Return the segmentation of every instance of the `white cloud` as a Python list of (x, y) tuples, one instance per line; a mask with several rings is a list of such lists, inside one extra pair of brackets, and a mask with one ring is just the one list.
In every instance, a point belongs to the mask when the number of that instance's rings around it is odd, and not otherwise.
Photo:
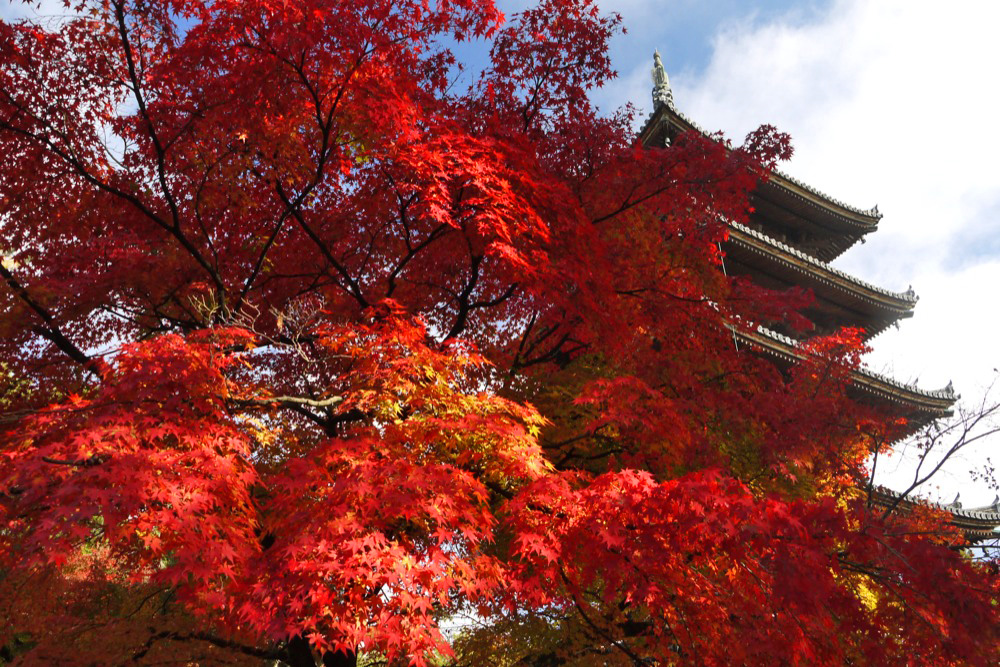
[(1000, 98), (996, 85), (1000, 48), (994, 29), (1000, 22), (1000, 2), (957, 0), (945, 7), (936, 2), (907, 0), (842, 0), (805, 24), (798, 18), (744, 27), (730, 25), (716, 36), (713, 57), (705, 73), (680, 72), (673, 80), (677, 107), (708, 129), (721, 128), (737, 139), (761, 122), (771, 123), (792, 134), (797, 155), (785, 170), (838, 198), (864, 208), (877, 203), (885, 215), (876, 234), (836, 263), (842, 268), (887, 288), (905, 290), (911, 283), (921, 297), (914, 318), (877, 338), (870, 362), (904, 380), (918, 379), (923, 387), (938, 388), (951, 379), (966, 397), (977, 397), (1000, 365), (998, 292), (1000, 288), (1000, 140), (996, 119)]

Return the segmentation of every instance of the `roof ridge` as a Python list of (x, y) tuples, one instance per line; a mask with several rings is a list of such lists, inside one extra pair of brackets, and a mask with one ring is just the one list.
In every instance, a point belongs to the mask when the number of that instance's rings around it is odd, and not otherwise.
[(920, 299), (911, 288), (904, 292), (898, 292), (883, 288), (856, 277), (798, 249), (739, 222), (732, 221), (728, 223), (733, 227), (792, 255), (805, 260), (843, 278), (881, 294), (914, 304)]
[[(933, 390), (922, 389), (914, 383), (906, 383), (876, 372), (864, 366), (859, 366), (856, 370), (861, 374), (870, 378), (887, 384), (899, 389), (903, 389), (926, 397), (950, 400), (955, 401), (958, 397), (950, 381), (943, 389)], [(756, 331), (765, 336), (769, 337), (793, 348), (799, 348), (801, 342), (767, 328), (762, 325), (757, 325)]]
[[(875, 218), (877, 223), (883, 216), (876, 205), (868, 209), (864, 209), (851, 205), (820, 190), (778, 169), (774, 169), (771, 173), (790, 182), (814, 195), (831, 203), (841, 208), (857, 215)], [(702, 127), (680, 111), (672, 104), (660, 104), (651, 112), (650, 112), (637, 133), (640, 136), (645, 133), (659, 113), (661, 108), (665, 108), (706, 137), (711, 139), (711, 134)]]
[[(950, 503), (944, 503), (932, 500), (923, 496), (907, 494), (902, 500), (906, 502), (923, 504), (932, 508), (946, 511), (954, 515), (963, 516), (968, 518), (1000, 522), (1000, 496), (995, 499), (993, 504), (988, 506), (972, 508), (963, 508), (958, 499), (960, 494)], [(884, 486), (876, 486), (875, 489), (879, 492), (897, 498), (902, 497), (901, 493)]]

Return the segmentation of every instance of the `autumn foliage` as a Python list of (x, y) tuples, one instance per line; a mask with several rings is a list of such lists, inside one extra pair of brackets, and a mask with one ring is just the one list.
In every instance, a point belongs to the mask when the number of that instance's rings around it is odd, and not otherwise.
[[(749, 192), (789, 150), (788, 138), (765, 126), (739, 147), (691, 135), (656, 150), (636, 146), (631, 111), (602, 115), (586, 96), (611, 78), (606, 43), (620, 25), (587, 0), (549, 0), (506, 21), (489, 0), (213, 0), (105, 0), (71, 3), (67, 15), (44, 22), (0, 22), (0, 578), (0, 664), (229, 664), (648, 665), (996, 664), (999, 626), (997, 566), (968, 561), (939, 515), (886, 515), (861, 492), (873, 441), (891, 441), (892, 420), (847, 398), (845, 377), (861, 351), (856, 331), (816, 341), (806, 362), (785, 371), (733, 344), (733, 331), (763, 324), (800, 327), (808, 294), (771, 292), (729, 279), (718, 269), (727, 220), (746, 219)], [(471, 40), (490, 52), (485, 68), (461, 71), (448, 47)]]

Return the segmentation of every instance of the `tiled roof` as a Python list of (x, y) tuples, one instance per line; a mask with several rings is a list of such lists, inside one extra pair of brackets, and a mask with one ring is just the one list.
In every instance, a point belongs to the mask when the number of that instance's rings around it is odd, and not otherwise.
[(834, 204), (839, 207), (861, 216), (871, 217), (879, 221), (883, 216), (878, 210), (877, 205), (869, 209), (862, 209), (848, 204), (823, 192), (816, 188), (807, 184), (800, 180), (791, 176), (786, 173), (776, 169), (773, 173), (818, 197)]
[[(874, 226), (882, 216), (876, 205), (869, 209), (863, 209), (848, 204), (779, 170), (774, 170), (772, 174), (780, 179), (788, 182), (816, 197), (830, 204), (856, 215), (874, 219), (874, 222), (865, 226)], [(704, 136), (711, 138), (712, 135), (692, 120), (672, 106), (661, 105), (648, 115), (637, 134), (641, 136), (647, 132), (661, 113), (661, 109), (665, 109), (699, 132)]]
[(996, 521), (1000, 526), (1000, 495), (998, 495), (990, 505), (979, 507), (963, 508), (959, 500), (960, 493), (951, 503), (943, 504), (928, 501), (931, 505), (948, 511), (954, 514), (974, 519)]
[(971, 541), (978, 541), (995, 537), (1000, 539), (1000, 496), (990, 505), (982, 507), (964, 509), (958, 501), (958, 497), (950, 503), (938, 503), (925, 498), (915, 497), (906, 497), (900, 501), (900, 493), (884, 487), (876, 487), (875, 492), (876, 501), (883, 506), (891, 506), (895, 501), (903, 505), (912, 505), (919, 504), (947, 512), (952, 516), (951, 523), (963, 530)]
[(919, 300), (911, 288), (904, 292), (897, 292), (885, 289), (860, 279), (833, 267), (827, 263), (789, 245), (740, 223), (730, 222), (731, 227), (743, 233), (751, 236), (786, 253), (805, 261), (828, 273), (838, 276), (858, 286), (873, 292), (901, 301), (914, 304)]
[[(912, 383), (905, 383), (887, 376), (877, 373), (861, 366), (857, 371), (861, 376), (866, 377), (893, 388), (929, 398), (953, 401), (959, 398), (950, 382), (946, 387), (936, 390), (930, 390), (922, 389)], [(800, 347), (800, 343), (794, 339), (759, 325), (755, 332), (796, 350)]]

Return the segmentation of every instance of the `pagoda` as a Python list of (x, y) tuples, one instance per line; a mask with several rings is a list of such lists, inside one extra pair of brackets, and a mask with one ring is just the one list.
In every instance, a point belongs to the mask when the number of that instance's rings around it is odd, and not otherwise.
[[(809, 332), (759, 327), (754, 332), (737, 332), (738, 341), (785, 365), (804, 357), (799, 345), (806, 337), (829, 334), (843, 327), (861, 328), (866, 342), (902, 319), (911, 317), (918, 299), (912, 289), (897, 292), (878, 287), (832, 267), (830, 263), (876, 229), (882, 216), (876, 207), (864, 210), (841, 202), (777, 170), (751, 193), (752, 212), (748, 223), (729, 222), (729, 240), (723, 244), (725, 272), (732, 276), (745, 276), (760, 286), (779, 290), (795, 286), (811, 289), (815, 301), (801, 313), (815, 325)], [(951, 384), (939, 390), (928, 390), (861, 368), (853, 373), (851, 389), (858, 400), (888, 407), (892, 413), (907, 419), (911, 433), (933, 420), (951, 415), (957, 397)], [(665, 146), (685, 131), (711, 136), (676, 108), (668, 80), (658, 53), (654, 54), (653, 91), (654, 109), (638, 134), (646, 147)]]
[[(877, 208), (862, 209), (851, 206), (776, 170), (750, 194), (752, 212), (746, 224), (730, 221), (728, 239), (723, 245), (723, 267), (728, 275), (745, 276), (760, 286), (779, 290), (795, 286), (811, 289), (815, 301), (802, 312), (815, 326), (808, 332), (759, 326), (753, 331), (735, 331), (737, 344), (757, 351), (784, 367), (804, 358), (801, 344), (807, 337), (829, 334), (843, 327), (861, 328), (866, 342), (900, 320), (911, 317), (918, 299), (912, 288), (900, 293), (879, 287), (832, 267), (829, 263), (877, 229), (881, 216)], [(957, 397), (950, 383), (942, 389), (928, 390), (904, 383), (862, 367), (852, 372), (850, 390), (856, 400), (879, 406), (907, 420), (907, 435), (938, 418), (950, 416)], [(710, 138), (710, 134), (676, 109), (666, 72), (657, 52), (652, 73), (654, 109), (638, 133), (645, 147), (667, 146), (681, 133), (696, 132)], [(905, 498), (885, 489), (878, 489), (872, 500), (879, 505), (904, 509), (922, 503), (950, 512), (952, 523), (962, 530), (971, 543), (1000, 537), (1000, 499), (987, 507), (965, 509), (956, 501), (946, 505)]]

